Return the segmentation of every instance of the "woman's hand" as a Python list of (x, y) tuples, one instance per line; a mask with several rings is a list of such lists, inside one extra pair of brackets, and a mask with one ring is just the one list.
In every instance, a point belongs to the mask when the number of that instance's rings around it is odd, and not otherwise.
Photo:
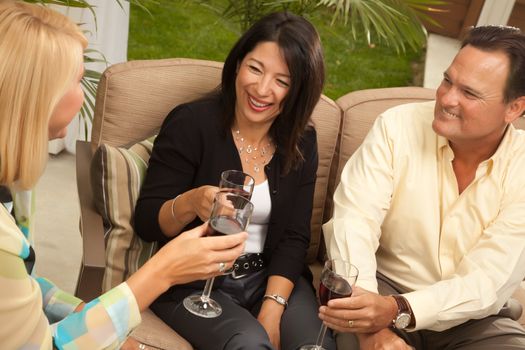
[(209, 219), (215, 195), (219, 192), (219, 187), (205, 185), (188, 191), (176, 197), (165, 202), (162, 206), (159, 213), (159, 224), (163, 233), (168, 237), (174, 237), (182, 231), (186, 225), (193, 221), (198, 216), (204, 222)]
[(203, 237), (206, 233), (208, 223), (206, 223), (196, 228), (182, 233), (177, 237), (165, 245), (150, 261), (165, 267), (162, 269), (167, 275), (171, 285), (187, 283), (196, 280), (204, 280), (222, 274), (219, 270), (219, 264), (224, 263), (226, 269), (230, 268), (239, 255), (243, 254), (244, 248), (244, 244), (248, 234), (244, 232), (230, 235), (209, 237)]
[(216, 194), (219, 192), (219, 188), (214, 186), (205, 185), (197, 188), (191, 191), (191, 195), (190, 200), (192, 207), (196, 215), (203, 221), (207, 221), (210, 217), (212, 205)]
[(363, 334), (358, 334), (357, 336), (359, 340), (361, 350), (409, 350), (414, 349), (407, 344), (404, 340), (397, 335), (391, 330), (386, 328), (375, 333)]
[(134, 274), (128, 279), (127, 283), (135, 295), (140, 310), (144, 310), (161, 294), (173, 285), (186, 283), (196, 280), (201, 280), (222, 274), (221, 263), (225, 263), (225, 268), (231, 267), (236, 258), (244, 251), (244, 246), (247, 236), (247, 232), (223, 236), (203, 237), (206, 233), (207, 223), (182, 233), (164, 246)]
[(275, 349), (280, 349), (280, 324), (283, 311), (283, 306), (280, 305), (270, 300), (266, 300), (263, 304), (257, 318), (267, 333), (271, 343)]
[(149, 348), (132, 337), (130, 335), (122, 345), (120, 348), (120, 350), (145, 350), (149, 349)]
[(397, 304), (392, 296), (383, 296), (369, 292), (356, 286), (351, 297), (330, 300), (327, 305), (320, 308), (320, 318), (331, 328), (341, 332), (364, 333), (373, 333), (390, 326), (397, 313)]
[[(282, 305), (271, 299), (263, 299), (262, 305), (257, 318), (266, 331), (272, 344), (275, 349), (280, 349), (280, 329), (281, 317), (285, 310), (285, 306)], [(265, 294), (271, 295), (276, 294), (281, 296), (287, 301), (290, 297), (294, 285), (291, 281), (284, 277), (276, 275), (271, 275), (268, 280)]]

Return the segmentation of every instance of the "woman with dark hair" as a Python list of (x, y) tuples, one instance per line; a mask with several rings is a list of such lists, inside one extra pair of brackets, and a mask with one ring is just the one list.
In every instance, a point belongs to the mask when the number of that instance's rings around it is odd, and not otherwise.
[[(232, 169), (241, 170), (254, 177), (255, 183), (252, 199), (255, 208), (248, 230), (249, 234), (244, 255), (237, 260), (238, 271), (216, 279), (212, 297), (222, 305), (222, 315), (212, 319), (200, 318), (186, 311), (181, 302), (187, 295), (202, 293), (203, 284), (199, 282), (171, 288), (150, 307), (162, 319), (198, 349), (296, 349), (305, 344), (315, 342), (320, 324), (311, 274), (305, 262), (310, 239), (310, 221), (318, 161), (316, 135), (310, 119), (313, 110), (320, 97), (324, 81), (324, 67), (322, 50), (318, 34), (313, 26), (304, 18), (288, 13), (274, 13), (263, 18), (252, 26), (236, 43), (225, 61), (220, 88), (205, 98), (176, 107), (166, 118), (156, 139), (144, 185), (135, 211), (135, 229), (144, 240), (165, 243), (183, 231), (208, 220), (221, 172)], [(325, 348), (334, 349), (335, 345), (331, 336), (326, 336)]]

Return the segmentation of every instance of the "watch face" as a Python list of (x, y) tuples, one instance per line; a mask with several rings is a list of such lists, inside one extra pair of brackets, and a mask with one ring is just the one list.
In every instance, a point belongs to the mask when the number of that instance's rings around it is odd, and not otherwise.
[(411, 318), (410, 314), (406, 313), (402, 313), (398, 315), (395, 321), (395, 327), (398, 329), (403, 329), (407, 328), (410, 323), (411, 319)]

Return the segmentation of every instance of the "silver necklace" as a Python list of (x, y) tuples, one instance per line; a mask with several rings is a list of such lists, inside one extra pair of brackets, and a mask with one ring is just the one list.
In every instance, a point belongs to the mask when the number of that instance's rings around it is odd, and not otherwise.
[(254, 146), (250, 144), (245, 145), (245, 141), (244, 137), (240, 134), (240, 130), (238, 128), (234, 133), (234, 137), (237, 142), (238, 151), (241, 159), (243, 161), (250, 166), (253, 166), (253, 170), (256, 172), (260, 172), (260, 171), (269, 161), (272, 157), (274, 153), (273, 146), (272, 148), (273, 143), (271, 137), (266, 145), (260, 146)]

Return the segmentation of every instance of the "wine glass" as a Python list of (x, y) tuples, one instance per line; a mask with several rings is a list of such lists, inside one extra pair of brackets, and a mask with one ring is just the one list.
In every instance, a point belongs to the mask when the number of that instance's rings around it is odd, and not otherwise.
[[(229, 192), (217, 192), (212, 206), (212, 210), (206, 234), (209, 236), (225, 235), (238, 233), (244, 231), (248, 224), (253, 210), (253, 204), (247, 199), (241, 195)], [(212, 318), (217, 317), (222, 313), (222, 309), (219, 303), (212, 299), (210, 295), (214, 281), (214, 277), (207, 280), (203, 291), (201, 295), (190, 295), (184, 299), (183, 304), (188, 311), (198, 316), (206, 318)]]
[[(350, 297), (352, 293), (352, 289), (357, 279), (359, 271), (358, 271), (357, 267), (344, 260), (338, 259), (333, 259), (325, 262), (321, 275), (321, 281), (319, 289), (319, 298), (322, 305), (327, 305), (328, 301), (332, 299), (347, 297)], [(305, 345), (300, 348), (300, 350), (325, 350), (322, 346), (326, 331), (327, 331), (327, 326), (323, 324), (321, 328), (315, 345)]]
[(221, 177), (219, 185), (220, 190), (230, 192), (236, 193), (250, 200), (252, 195), (255, 182), (253, 177), (241, 171), (237, 170), (226, 170), (221, 173)]

